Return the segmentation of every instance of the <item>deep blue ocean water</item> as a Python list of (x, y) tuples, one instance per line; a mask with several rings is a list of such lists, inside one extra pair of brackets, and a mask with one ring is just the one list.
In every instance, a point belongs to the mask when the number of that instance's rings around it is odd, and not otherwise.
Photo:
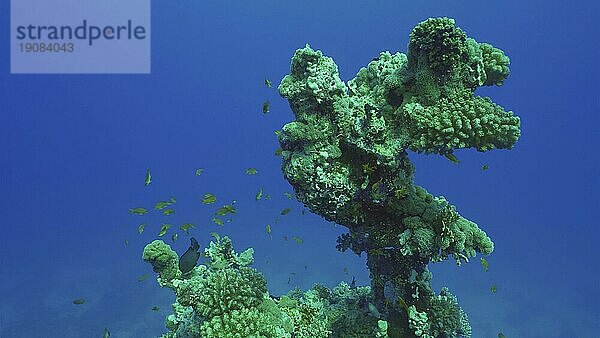
[[(447, 285), (457, 296), (473, 325), (473, 337), (494, 337), (501, 331), (508, 337), (600, 337), (600, 291), (598, 266), (600, 231), (598, 192), (600, 87), (599, 6), (591, 1), (266, 1), (152, 1), (152, 75), (9, 75), (9, 1), (0, 2), (0, 238), (0, 337), (101, 337), (104, 326), (110, 328), (113, 337), (153, 337), (165, 332), (164, 321), (174, 297), (171, 291), (155, 284), (151, 268), (140, 259), (143, 246), (156, 238), (162, 217), (145, 216), (148, 225), (141, 236), (136, 232), (142, 218), (129, 214), (128, 209), (176, 196), (177, 202), (173, 223), (195, 222), (198, 226), (193, 233), (203, 247), (214, 230), (230, 236), (239, 250), (254, 246), (257, 268), (267, 276), (269, 291), (279, 295), (296, 286), (305, 289), (318, 282), (331, 286), (355, 276), (358, 284), (369, 284), (364, 258), (335, 251), (335, 239), (345, 228), (321, 220), (317, 215), (301, 215), (302, 205), (283, 196), (292, 189), (280, 173), (280, 159), (272, 154), (278, 145), (274, 131), (294, 118), (286, 101), (262, 83), (268, 77), (276, 85), (287, 72), (293, 52), (307, 43), (335, 59), (343, 81), (351, 78), (382, 50), (405, 52), (411, 28), (428, 17), (449, 16), (471, 37), (503, 49), (511, 59), (511, 75), (503, 86), (477, 91), (521, 116), (522, 136), (513, 150), (481, 153), (471, 150), (458, 151), (459, 166), (439, 156), (409, 154), (417, 169), (416, 182), (435, 195), (445, 195), (464, 216), (478, 223), (495, 242), (495, 251), (488, 259), (491, 271), (484, 273), (477, 261), (458, 267), (451, 261), (430, 265), (436, 290)], [(237, 200), (238, 211), (232, 222), (219, 227), (209, 221), (214, 210), (200, 204), (203, 193), (214, 193), (222, 201)], [(273, 199), (256, 203), (254, 197), (261, 186)], [(173, 247), (182, 253), (190, 243), (182, 234)], [(154, 182), (148, 188), (143, 185), (146, 168), (151, 168)], [(264, 100), (271, 101), (271, 112), (264, 116), (260, 109)], [(293, 210), (274, 225), (274, 217), (287, 207)], [(250, 177), (243, 172), (249, 167), (258, 168), (258, 174)], [(71, 300), (84, 296), (86, 303), (77, 307)], [(265, 232), (265, 224), (272, 224), (272, 241)], [(198, 167), (206, 168), (201, 177), (193, 174)], [(305, 243), (297, 244), (290, 237), (301, 236)], [(497, 284), (497, 294), (490, 293), (490, 284)], [(137, 281), (142, 274), (150, 274), (146, 282)], [(489, 164), (489, 170), (481, 171), (481, 164)]]

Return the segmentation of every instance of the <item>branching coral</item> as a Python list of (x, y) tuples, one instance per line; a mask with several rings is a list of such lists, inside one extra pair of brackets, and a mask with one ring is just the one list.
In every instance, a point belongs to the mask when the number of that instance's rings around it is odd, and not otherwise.
[(493, 250), (493, 242), (476, 224), (462, 217), (444, 197), (435, 197), (413, 182), (414, 168), (408, 157), (408, 150), (452, 157), (454, 149), (471, 148), (481, 151), (512, 148), (520, 135), (520, 119), (487, 98), (475, 96), (473, 91), (480, 86), (502, 85), (509, 73), (509, 60), (500, 49), (470, 38), (448, 18), (433, 18), (418, 24), (411, 34), (407, 54), (383, 52), (357, 73), (355, 78), (345, 83), (339, 77), (337, 66), (332, 59), (307, 46), (297, 51), (292, 59), (291, 72), (280, 82), (279, 91), (289, 102), (296, 119), (284, 126), (278, 135), (282, 150), (282, 172), (295, 190), (298, 199), (314, 212), (349, 229), (349, 233), (338, 238), (338, 250), (351, 249), (358, 254), (366, 251), (370, 270), (373, 301), (387, 319), (391, 336), (449, 337), (470, 335), (467, 321), (455, 298), (445, 289), (437, 297), (429, 285), (428, 263), (453, 257), (460, 264), (479, 253), (488, 254)]

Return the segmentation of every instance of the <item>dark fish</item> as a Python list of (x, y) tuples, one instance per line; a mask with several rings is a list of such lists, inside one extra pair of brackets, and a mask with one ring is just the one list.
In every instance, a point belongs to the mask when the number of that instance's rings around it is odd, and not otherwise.
[(457, 157), (453, 154), (452, 153), (448, 153), (443, 155), (450, 161), (456, 164), (460, 163), (460, 162)]
[(84, 304), (85, 303), (85, 299), (83, 298), (80, 298), (73, 300), (73, 304), (78, 305)]
[(179, 262), (179, 270), (184, 274), (190, 272), (197, 264), (200, 254), (198, 251), (200, 248), (198, 243), (194, 237), (190, 237), (191, 242), (190, 246), (184, 254), (180, 257)]
[(153, 311), (157, 312), (161, 310), (160, 309), (158, 306), (153, 306), (152, 308), (152, 312)]
[(350, 284), (350, 288), (356, 288), (356, 283), (355, 278), (353, 275), (352, 280)]

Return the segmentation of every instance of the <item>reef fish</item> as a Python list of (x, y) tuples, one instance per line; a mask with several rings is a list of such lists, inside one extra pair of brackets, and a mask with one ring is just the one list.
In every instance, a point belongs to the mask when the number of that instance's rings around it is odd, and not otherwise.
[(448, 154), (444, 154), (444, 155), (446, 158), (447, 159), (453, 163), (457, 164), (461, 162), (460, 161), (455, 155), (451, 153), (446, 153)]
[(145, 179), (145, 186), (149, 186), (152, 182), (152, 177), (150, 169), (147, 169)]
[(216, 198), (213, 194), (207, 193), (205, 193), (202, 202), (204, 204), (211, 204), (216, 202)]
[(183, 255), (179, 258), (179, 270), (184, 274), (190, 272), (197, 264), (200, 254), (198, 251), (200, 248), (198, 243), (194, 237), (190, 237), (191, 242), (190, 246)]
[(139, 215), (143, 215), (147, 213), (148, 212), (147, 209), (140, 207), (136, 208), (132, 208), (128, 210), (133, 214)]
[(481, 260), (481, 264), (485, 272), (487, 272), (489, 268), (489, 265), (486, 259), (482, 257)]
[(73, 300), (73, 304), (77, 305), (81, 305), (85, 303), (85, 299), (83, 298), (80, 298)]
[(110, 337), (110, 333), (108, 329), (108, 328), (105, 327), (104, 330), (103, 334), (103, 338), (107, 338)]
[(162, 226), (158, 235), (160, 237), (164, 236), (170, 227), (172, 227), (172, 224), (164, 223)]

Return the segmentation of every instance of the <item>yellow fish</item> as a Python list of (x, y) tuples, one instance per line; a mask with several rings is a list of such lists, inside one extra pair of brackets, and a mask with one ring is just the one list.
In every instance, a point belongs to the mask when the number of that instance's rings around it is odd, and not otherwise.
[(486, 259), (482, 257), (481, 260), (481, 264), (485, 272), (487, 272), (489, 267), (488, 263)]
[(212, 204), (216, 202), (216, 198), (213, 194), (207, 193), (205, 193), (202, 202), (204, 204)]
[(169, 228), (172, 227), (172, 224), (164, 223), (166, 224), (163, 224), (158, 235), (159, 237), (165, 235)]
[(271, 226), (270, 225), (266, 225), (265, 229), (267, 234), (268, 234), (270, 239), (272, 239), (271, 228)]
[(144, 208), (139, 207), (137, 208), (132, 208), (128, 210), (133, 214), (139, 215), (143, 215), (147, 213), (148, 211), (148, 210)]

